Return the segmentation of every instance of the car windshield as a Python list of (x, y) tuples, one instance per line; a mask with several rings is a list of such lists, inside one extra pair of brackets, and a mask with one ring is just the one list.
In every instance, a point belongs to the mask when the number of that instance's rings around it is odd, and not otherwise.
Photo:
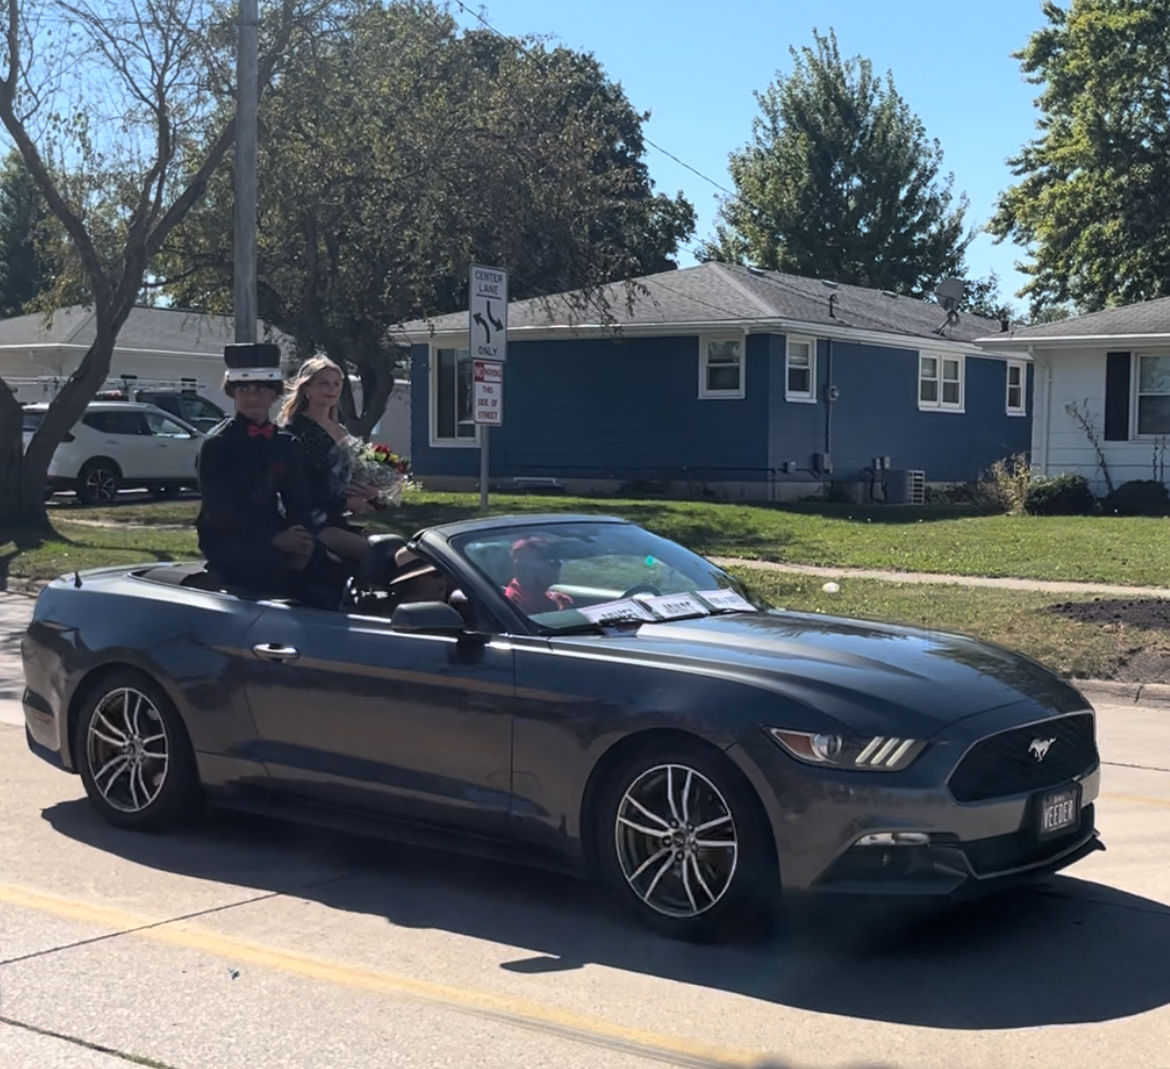
[(631, 524), (587, 522), (547, 523), (480, 531), (452, 538), (452, 547), (486, 578), (501, 589), (512, 605), (538, 626), (553, 633), (647, 623), (732, 612), (753, 612), (760, 608), (735, 578), (684, 547)]

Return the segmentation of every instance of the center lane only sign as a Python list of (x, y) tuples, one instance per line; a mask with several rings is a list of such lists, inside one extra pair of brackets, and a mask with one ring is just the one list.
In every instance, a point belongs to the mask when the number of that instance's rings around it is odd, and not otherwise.
[(469, 326), (472, 358), (502, 362), (506, 361), (507, 341), (508, 276), (502, 269), (473, 265), (470, 270), (470, 297)]
[(494, 426), (501, 426), (503, 414), (503, 364), (499, 362), (475, 359), (473, 363), (473, 400), (474, 422), (481, 425)]

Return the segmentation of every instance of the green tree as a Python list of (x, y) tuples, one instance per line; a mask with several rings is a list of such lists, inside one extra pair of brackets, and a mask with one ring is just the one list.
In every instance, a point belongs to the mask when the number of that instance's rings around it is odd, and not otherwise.
[(1016, 55), (1029, 81), (1041, 86), (1039, 133), (1010, 163), (1020, 181), (1002, 193), (988, 229), (1000, 240), (1010, 238), (1027, 246), (1035, 260), (1020, 267), (1029, 277), (1019, 296), (1029, 298), (1034, 314), (1052, 304), (1073, 303), (1081, 313), (1170, 294), (1170, 98), (1167, 94), (1167, 70), (1170, 66), (1170, 0), (1074, 0), (1066, 9), (1048, 1), (1042, 7), (1047, 22)]
[(962, 273), (964, 252), (973, 235), (964, 232), (965, 196), (954, 203), (952, 176), (940, 179), (942, 152), (895, 89), (891, 74), (879, 79), (866, 58), (841, 59), (834, 32), (825, 37), (814, 31), (815, 47), (790, 48), (794, 68), (756, 96), (762, 114), (753, 121), (753, 141), (729, 158), (736, 195), (724, 201), (716, 234), (699, 252), (702, 259), (749, 263), (764, 268), (917, 295), (928, 294), (941, 279)]
[[(190, 210), (234, 141), (234, 119), (208, 103), (212, 87), (230, 85), (234, 68), (230, 14), (215, 0), (53, 0), (30, 4), (9, 0), (4, 21), (6, 47), (0, 57), (0, 118), (66, 241), (57, 292), (84, 292), (94, 312), (95, 340), (50, 406), (27, 448), (23, 449), (21, 411), (10, 388), (0, 380), (0, 523), (10, 529), (49, 529), (43, 498), (46, 472), (54, 450), (107, 377), (116, 337), (140, 294), (148, 267), (170, 232)], [(269, 79), (295, 22), (315, 17), (317, 0), (281, 0), (267, 7), (262, 27), (261, 86)]]
[[(467, 268), (472, 261), (506, 267), (513, 300), (574, 289), (596, 297), (601, 284), (672, 268), (678, 243), (694, 230), (694, 210), (684, 198), (655, 194), (644, 163), (640, 115), (592, 56), (481, 32), (460, 33), (454, 21), (430, 2), (382, 4), (354, 0), (337, 11), (336, 34), (327, 40), (295, 39), (282, 77), (262, 106), (259, 278), (260, 315), (296, 340), (302, 352), (322, 351), (358, 369), (363, 379), (363, 411), (349, 420), (352, 431), (366, 434), (380, 416), (393, 383), (395, 327), (408, 320), (466, 308)], [(231, 302), (230, 187), (227, 175), (215, 181), (204, 203), (172, 237), (161, 273), (168, 293), (185, 306), (224, 311)]]
[(974, 315), (1010, 322), (1019, 320), (1016, 309), (1012, 304), (1004, 299), (1000, 291), (1000, 282), (997, 273), (993, 270), (988, 277), (976, 279), (967, 283), (967, 290), (965, 298), (960, 307)]
[(0, 319), (24, 314), (35, 300), (51, 287), (56, 273), (56, 261), (46, 250), (46, 243), (51, 240), (51, 215), (33, 177), (18, 152), (12, 148), (0, 166)]

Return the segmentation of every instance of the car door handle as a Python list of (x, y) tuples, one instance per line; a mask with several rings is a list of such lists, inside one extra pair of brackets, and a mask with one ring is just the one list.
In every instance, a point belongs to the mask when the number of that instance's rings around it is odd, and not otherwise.
[(299, 652), (295, 647), (283, 646), (273, 643), (253, 645), (252, 650), (255, 656), (263, 660), (276, 661), (293, 661), (299, 658)]

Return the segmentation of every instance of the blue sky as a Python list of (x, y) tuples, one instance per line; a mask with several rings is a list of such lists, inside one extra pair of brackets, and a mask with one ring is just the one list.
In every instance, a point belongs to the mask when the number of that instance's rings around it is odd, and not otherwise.
[[(815, 4), (793, 0), (675, 0), (670, 4), (623, 0), (493, 0), (479, 9), (464, 1), (502, 33), (550, 35), (558, 44), (594, 53), (611, 78), (621, 83), (634, 106), (653, 114), (643, 130), (650, 139), (728, 189), (727, 155), (747, 143), (758, 108), (753, 95), (791, 67), (788, 46), (811, 44), (813, 27), (823, 33), (835, 30), (843, 57), (867, 56), (878, 72), (892, 71), (896, 88), (944, 150), (944, 170), (954, 172), (956, 192), (968, 193), (968, 225), (982, 226), (992, 214), (997, 195), (1014, 180), (1006, 161), (1035, 135), (1037, 86), (1026, 82), (1013, 55), (1043, 23), (1040, 0), (992, 0), (956, 5), (933, 0), (820, 0)], [(713, 232), (720, 193), (713, 186), (652, 148), (646, 158), (657, 188), (670, 194), (682, 189), (698, 211), (696, 242)], [(967, 251), (971, 277), (999, 274), (1002, 293), (1022, 312), (1025, 304), (1013, 295), (1024, 280), (1012, 264), (1027, 257), (1024, 249), (979, 235)], [(452, 11), (465, 26), (473, 19), (452, 0)], [(683, 266), (695, 262), (688, 253), (680, 261)]]

